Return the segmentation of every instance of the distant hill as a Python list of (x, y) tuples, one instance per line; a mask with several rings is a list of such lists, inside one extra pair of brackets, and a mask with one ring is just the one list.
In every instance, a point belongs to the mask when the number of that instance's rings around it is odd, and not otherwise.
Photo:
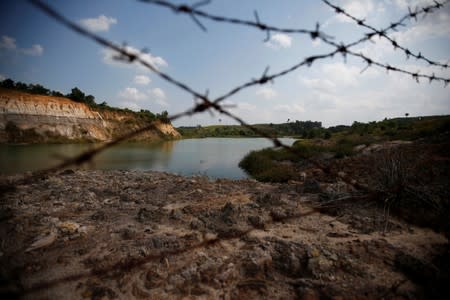
[[(238, 125), (211, 125), (213, 126), (179, 127), (177, 129), (183, 137), (189, 138), (190, 137), (253, 137), (258, 136), (255, 132), (248, 128)], [(313, 121), (295, 121), (295, 122), (276, 124), (271, 123), (269, 124), (255, 124), (253, 126), (264, 132), (273, 136), (297, 136), (301, 137), (303, 136), (307, 137), (310, 132), (323, 130), (322, 123)]]
[[(264, 132), (276, 137), (288, 136), (306, 139), (320, 138), (325, 139), (348, 136), (370, 137), (380, 140), (386, 140), (401, 139), (412, 140), (441, 132), (450, 130), (450, 116), (446, 115), (443, 116), (403, 117), (382, 120), (365, 123), (355, 121), (352, 125), (339, 125), (326, 128), (322, 127), (322, 123), (317, 121), (295, 121), (287, 123), (275, 124), (255, 124), (253, 126)], [(256, 137), (258, 135), (250, 129), (239, 125), (223, 125), (201, 126), (189, 127), (183, 126), (176, 128), (184, 138), (220, 137)]]

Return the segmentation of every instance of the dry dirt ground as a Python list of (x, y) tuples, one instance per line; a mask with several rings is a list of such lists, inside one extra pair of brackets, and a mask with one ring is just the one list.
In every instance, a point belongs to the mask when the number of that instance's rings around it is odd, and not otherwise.
[(382, 208), (360, 201), (328, 216), (317, 209), (320, 190), (334, 188), (322, 185), (315, 191), (301, 182), (282, 184), (265, 184), (250, 180), (210, 180), (204, 177), (183, 177), (167, 173), (116, 171), (66, 171), (31, 184), (17, 186), (16, 191), (2, 195), (0, 217), (0, 263), (1, 269), (0, 296), (30, 299), (380, 299), (402, 299), (445, 298), (445, 286), (448, 282), (448, 241), (444, 236), (429, 229), (416, 227), (391, 217), (386, 224)]

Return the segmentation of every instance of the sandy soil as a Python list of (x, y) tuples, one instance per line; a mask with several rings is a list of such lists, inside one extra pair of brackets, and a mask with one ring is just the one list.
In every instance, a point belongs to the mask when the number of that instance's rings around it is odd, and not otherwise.
[(321, 185), (317, 191), (306, 190), (303, 181), (284, 184), (265, 184), (250, 180), (210, 180), (204, 177), (183, 177), (166, 173), (117, 171), (73, 171), (69, 170), (31, 184), (17, 186), (16, 190), (2, 196), (0, 216), (0, 254), (1, 276), (0, 295), (28, 299), (306, 299), (398, 299), (445, 298), (445, 286), (448, 275), (443, 269), (448, 258), (448, 241), (444, 236), (425, 228), (416, 227), (391, 217), (386, 224), (383, 209), (359, 200), (340, 212), (334, 208), (332, 216), (317, 208), (320, 203), (319, 191), (334, 187)]

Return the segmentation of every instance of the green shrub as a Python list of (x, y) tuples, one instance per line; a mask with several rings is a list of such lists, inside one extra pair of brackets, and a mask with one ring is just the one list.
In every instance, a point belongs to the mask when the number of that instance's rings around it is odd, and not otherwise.
[(246, 171), (249, 175), (253, 175), (265, 172), (265, 171), (274, 167), (274, 163), (268, 155), (268, 149), (265, 149), (261, 151), (252, 151), (249, 153), (240, 161), (239, 166)]
[(254, 176), (254, 178), (258, 180), (258, 181), (267, 182), (286, 182), (294, 178), (296, 174), (292, 169), (285, 166), (277, 165), (276, 165), (271, 168)]

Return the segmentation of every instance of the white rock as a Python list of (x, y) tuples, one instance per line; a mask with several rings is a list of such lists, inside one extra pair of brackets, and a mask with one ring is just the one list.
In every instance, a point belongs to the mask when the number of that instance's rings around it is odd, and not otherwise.
[(49, 235), (42, 237), (39, 238), (24, 251), (27, 252), (41, 248), (46, 247), (50, 245), (56, 240), (57, 236), (57, 232), (53, 230), (52, 230)]

